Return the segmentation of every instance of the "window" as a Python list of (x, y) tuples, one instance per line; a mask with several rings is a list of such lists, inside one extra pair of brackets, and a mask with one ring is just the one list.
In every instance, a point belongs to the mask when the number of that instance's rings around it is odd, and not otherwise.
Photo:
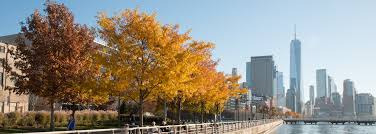
[(4, 67), (4, 62), (5, 62), (4, 58), (0, 58), (0, 67)]
[(3, 83), (4, 83), (3, 80), (3, 72), (0, 72), (0, 85), (3, 86), (4, 86)]
[(0, 51), (1, 53), (5, 53), (5, 46), (0, 46)]

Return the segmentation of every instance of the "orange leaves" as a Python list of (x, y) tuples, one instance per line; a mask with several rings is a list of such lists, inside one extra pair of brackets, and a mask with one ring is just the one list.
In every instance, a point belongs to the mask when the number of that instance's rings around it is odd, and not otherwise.
[[(71, 102), (80, 103), (89, 101), (89, 96), (95, 96), (91, 92), (95, 86), (91, 86), (95, 83), (94, 77), (98, 75), (98, 67), (93, 62), (92, 55), (95, 51), (94, 41), (94, 33), (87, 26), (74, 23), (73, 14), (62, 4), (58, 4), (51, 2), (46, 3), (45, 15), (41, 14), (37, 11), (27, 19), (26, 24), (22, 26), (22, 34), (26, 38), (21, 38), (16, 51), (12, 55), (15, 61), (15, 65), (16, 69), (22, 72), (19, 74), (14, 74), (13, 78), (17, 80), (13, 89), (16, 93), (30, 93), (53, 100), (64, 102)], [(26, 44), (31, 41), (30, 45)]]

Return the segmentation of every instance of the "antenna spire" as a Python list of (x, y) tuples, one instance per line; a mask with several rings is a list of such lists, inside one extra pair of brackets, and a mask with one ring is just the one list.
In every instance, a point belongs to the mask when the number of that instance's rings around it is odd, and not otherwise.
[(296, 24), (294, 24), (294, 38), (296, 41)]

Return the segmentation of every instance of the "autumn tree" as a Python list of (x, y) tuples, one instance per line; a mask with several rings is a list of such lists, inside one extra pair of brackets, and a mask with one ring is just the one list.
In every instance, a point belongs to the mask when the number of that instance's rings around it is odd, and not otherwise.
[(98, 66), (94, 62), (92, 54), (96, 52), (93, 44), (94, 36), (93, 32), (87, 26), (78, 24), (74, 22), (74, 18), (72, 13), (65, 5), (52, 2), (47, 2), (44, 10), (45, 14), (41, 14), (37, 9), (30, 17), (27, 18), (26, 23), (22, 24), (21, 33), (24, 37), (21, 37), (17, 48), (12, 54), (15, 61), (14, 66), (22, 73), (13, 73), (12, 77), (15, 81), (15, 87), (11, 89), (18, 94), (33, 94), (47, 99), (49, 103), (51, 112), (50, 125), (52, 131), (54, 128), (54, 102), (67, 102), (77, 104), (104, 98), (96, 95), (104, 95), (96, 89), (96, 77), (98, 73)]
[(112, 81), (115, 89), (124, 95), (126, 99), (134, 101), (139, 106), (140, 127), (143, 123), (144, 103), (153, 100), (159, 97), (168, 100), (176, 97), (181, 93), (189, 92), (190, 88), (188, 83), (192, 80), (193, 74), (196, 62), (191, 60), (198, 60), (203, 59), (199, 56), (196, 57), (195, 53), (200, 49), (208, 47), (205, 43), (192, 42), (188, 32), (180, 34), (178, 30), (178, 26), (166, 25), (160, 24), (155, 18), (155, 14), (151, 15), (145, 13), (141, 13), (137, 10), (126, 10), (110, 18), (104, 13), (99, 15), (98, 20), (100, 37), (106, 41), (109, 48), (106, 51), (107, 55), (104, 55), (103, 65), (108, 71), (113, 80)]

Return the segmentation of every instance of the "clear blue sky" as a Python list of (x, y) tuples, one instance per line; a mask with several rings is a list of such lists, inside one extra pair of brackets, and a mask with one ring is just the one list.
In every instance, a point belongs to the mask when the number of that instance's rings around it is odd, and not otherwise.
[[(237, 67), (245, 80), (245, 63), (252, 56), (273, 55), (279, 70), (283, 72), (285, 77), (285, 86), (288, 87), (289, 69), (289, 44), (293, 36), (293, 25), (296, 24), (298, 37), (302, 42), (302, 69), (305, 100), (308, 100), (308, 86), (315, 83), (315, 70), (319, 68), (327, 68), (330, 75), (334, 77), (339, 90), (342, 95), (343, 80), (348, 78), (353, 79), (358, 92), (370, 92), (376, 95), (374, 82), (376, 82), (376, 65), (375, 61), (376, 55), (376, 1), (372, 0), (357, 1), (353, 0), (317, 0), (313, 1), (291, 0), (205, 0), (176, 1), (172, 0), (87, 0), (64, 0), (59, 2), (63, 2), (72, 10), (78, 22), (92, 26), (96, 25), (96, 16), (99, 11), (104, 11), (110, 14), (128, 8), (138, 8), (143, 11), (158, 13), (158, 18), (162, 23), (179, 24), (182, 31), (192, 29), (192, 36), (196, 39), (208, 41), (215, 43), (214, 57), (220, 59), (219, 70), (230, 73), (232, 67)], [(1, 2), (0, 7), (0, 36), (19, 32), (20, 28), (19, 23), (32, 13), (34, 9), (42, 9), (44, 1), (39, 0), (33, 1), (10, 0)]]

